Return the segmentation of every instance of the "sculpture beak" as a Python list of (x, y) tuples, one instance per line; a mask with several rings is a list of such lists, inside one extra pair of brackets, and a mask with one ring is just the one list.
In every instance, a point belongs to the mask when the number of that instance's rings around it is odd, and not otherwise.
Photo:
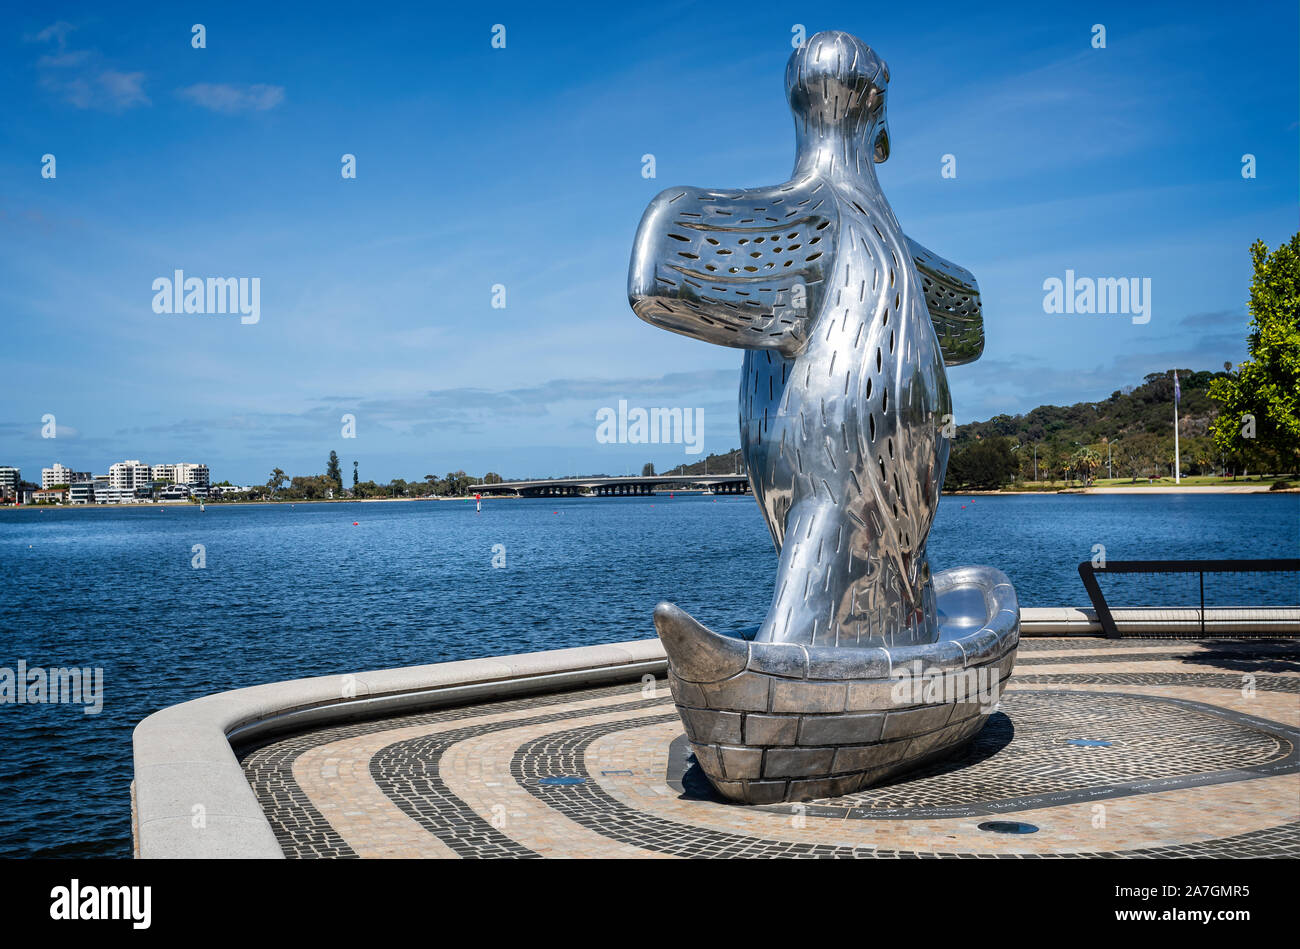
[(681, 679), (696, 682), (712, 682), (732, 677), (745, 669), (748, 661), (749, 646), (747, 642), (719, 634), (705, 627), (684, 611), (670, 603), (660, 602), (654, 612), (654, 623), (674, 673)]

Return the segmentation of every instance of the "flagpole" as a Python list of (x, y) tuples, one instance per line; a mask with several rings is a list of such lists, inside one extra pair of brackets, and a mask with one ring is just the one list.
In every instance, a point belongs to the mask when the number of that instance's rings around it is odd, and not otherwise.
[(1174, 422), (1175, 458), (1175, 481), (1176, 485), (1181, 484), (1181, 472), (1179, 446), (1178, 405), (1180, 394), (1176, 370), (1175, 369)]

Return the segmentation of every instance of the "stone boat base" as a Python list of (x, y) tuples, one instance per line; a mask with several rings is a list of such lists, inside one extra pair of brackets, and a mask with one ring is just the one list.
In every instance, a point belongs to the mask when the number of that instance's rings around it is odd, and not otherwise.
[(755, 642), (709, 630), (672, 604), (659, 604), (654, 619), (669, 660), (669, 685), (698, 765), (718, 792), (729, 800), (751, 804), (807, 801), (849, 794), (957, 751), (977, 734), (994, 711), (1015, 663), (1020, 617), (1014, 590), (1000, 571), (981, 566), (940, 573), (934, 579), (941, 620), (940, 639), (931, 644), (869, 647), (824, 647)]

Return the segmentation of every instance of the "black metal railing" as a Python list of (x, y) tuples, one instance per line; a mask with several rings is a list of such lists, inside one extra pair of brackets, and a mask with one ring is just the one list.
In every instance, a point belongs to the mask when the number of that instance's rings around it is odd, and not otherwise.
[(1106, 561), (1099, 565), (1087, 560), (1079, 564), (1078, 571), (1101, 626), (1107, 638), (1121, 638), (1109, 604), (1098, 581), (1098, 577), (1108, 575), (1163, 574), (1198, 574), (1200, 632), (1204, 637), (1206, 612), (1205, 575), (1213, 574), (1300, 573), (1300, 559), (1268, 559), (1264, 560), (1183, 560)]

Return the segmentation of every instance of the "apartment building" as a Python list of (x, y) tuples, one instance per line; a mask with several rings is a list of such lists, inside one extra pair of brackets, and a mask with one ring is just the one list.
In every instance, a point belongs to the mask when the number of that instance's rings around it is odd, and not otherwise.
[(19, 468), (8, 466), (0, 466), (0, 499), (12, 500), (17, 497), (21, 478), (21, 473)]
[(148, 500), (149, 489), (147, 485), (137, 489), (133, 488), (117, 487), (106, 483), (102, 488), (97, 481), (93, 488), (93, 498), (95, 504), (110, 504), (131, 503)]
[(151, 483), (152, 478), (150, 466), (138, 460), (128, 460), (110, 465), (108, 477), (108, 486), (113, 489), (133, 491), (137, 488), (148, 487)]
[(56, 485), (68, 485), (92, 481), (92, 475), (87, 472), (76, 472), (57, 462), (51, 467), (42, 468), (41, 481), (42, 489), (47, 490)]
[(210, 481), (209, 467), (203, 464), (187, 463), (172, 464), (154, 465), (151, 469), (152, 480), (157, 481), (166, 480), (178, 485), (186, 485), (192, 488), (207, 488)]

